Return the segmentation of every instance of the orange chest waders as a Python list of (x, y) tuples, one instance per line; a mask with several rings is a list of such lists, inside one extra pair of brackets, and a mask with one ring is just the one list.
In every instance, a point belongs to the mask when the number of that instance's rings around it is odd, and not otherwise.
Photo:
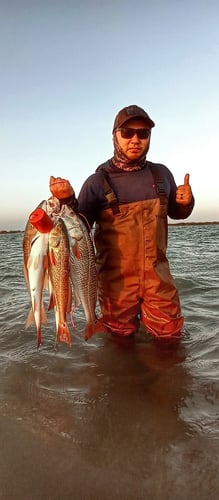
[(177, 290), (169, 269), (169, 265), (166, 257), (167, 239), (167, 199), (161, 180), (156, 180), (158, 198), (125, 204), (118, 204), (115, 196), (106, 179), (104, 188), (110, 207), (100, 212), (95, 231), (96, 258), (98, 273), (98, 288), (99, 300), (104, 323), (109, 330), (120, 335), (129, 335), (137, 330), (141, 320), (144, 324), (148, 332), (158, 337), (179, 337), (183, 322)]

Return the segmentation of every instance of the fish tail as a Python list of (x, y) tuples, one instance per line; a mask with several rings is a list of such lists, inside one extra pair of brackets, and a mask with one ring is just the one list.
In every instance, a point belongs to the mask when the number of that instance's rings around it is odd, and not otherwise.
[(69, 328), (66, 322), (62, 322), (64, 323), (59, 323), (58, 326), (56, 338), (56, 342), (64, 342), (70, 345), (71, 345), (71, 337), (70, 333)]
[(86, 325), (85, 332), (85, 339), (86, 341), (94, 335), (94, 334), (98, 333), (102, 333), (107, 330), (106, 329), (103, 324), (101, 320), (99, 319), (98, 318), (96, 322), (92, 324), (93, 323), (89, 323)]
[(25, 325), (25, 329), (26, 329), (35, 322), (33, 311), (32, 307), (31, 307), (27, 317)]
[(42, 342), (41, 333), (41, 329), (40, 326), (37, 330), (37, 348), (39, 348)]

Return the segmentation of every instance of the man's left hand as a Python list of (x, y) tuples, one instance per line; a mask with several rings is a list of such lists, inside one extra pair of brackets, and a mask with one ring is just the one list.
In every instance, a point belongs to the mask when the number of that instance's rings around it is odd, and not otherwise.
[(60, 200), (67, 198), (73, 195), (74, 195), (74, 191), (69, 181), (60, 177), (54, 178), (56, 177), (50, 176), (50, 183), (49, 185), (52, 195)]
[(179, 204), (186, 206), (190, 204), (192, 200), (192, 192), (191, 187), (189, 183), (189, 179), (190, 175), (187, 173), (184, 178), (184, 184), (179, 186), (178, 187), (176, 191), (176, 202)]

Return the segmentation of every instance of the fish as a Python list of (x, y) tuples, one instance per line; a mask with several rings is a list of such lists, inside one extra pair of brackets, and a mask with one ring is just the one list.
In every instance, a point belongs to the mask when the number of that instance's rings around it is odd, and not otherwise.
[(60, 214), (61, 217), (64, 222), (68, 232), (70, 248), (70, 274), (73, 292), (73, 299), (74, 307), (76, 307), (80, 304), (82, 304), (86, 320), (85, 333), (85, 340), (88, 340), (94, 333), (103, 332), (103, 326), (100, 319), (96, 316), (97, 294), (97, 275), (94, 246), (88, 229), (85, 223), (82, 219), (73, 209), (66, 205), (63, 205)]
[[(28, 284), (27, 265), (27, 263), (30, 253), (32, 242), (37, 233), (37, 230), (28, 220), (24, 231), (23, 244), (23, 266), (24, 276), (27, 284)], [(46, 200), (43, 200), (37, 207), (37, 208), (41, 208), (46, 209), (47, 204)]]
[(67, 321), (67, 313), (71, 312), (73, 324), (73, 312), (76, 307), (81, 304), (84, 310), (86, 322), (85, 329), (85, 340), (89, 339), (94, 333), (105, 331), (103, 324), (96, 314), (97, 296), (97, 275), (94, 245), (88, 228), (81, 215), (77, 214), (74, 210), (65, 204), (61, 204), (59, 200), (53, 196), (44, 201), (36, 208), (42, 208), (51, 219), (53, 227), (46, 233), (38, 232), (39, 226), (33, 227), (28, 221), (23, 241), (24, 265), (24, 275), (31, 294), (32, 307), (26, 323), (26, 327), (35, 320), (37, 327), (37, 345), (41, 345), (41, 323), (48, 322), (42, 297), (43, 288), (49, 289), (50, 297), (48, 310), (54, 309), (56, 325), (56, 343), (65, 342), (71, 346), (71, 336)]
[(60, 215), (61, 206), (60, 202), (57, 197), (51, 196), (46, 202), (45, 210), (46, 212), (53, 221), (53, 222), (57, 221)]
[(72, 293), (70, 279), (70, 254), (68, 233), (63, 220), (59, 217), (49, 234), (48, 241), (48, 247), (49, 265), (48, 269), (50, 284), (50, 298), (49, 309), (54, 307), (56, 320), (56, 343), (60, 342), (64, 342), (71, 345), (71, 336), (67, 321), (67, 312), (70, 312), (72, 301)]
[(41, 323), (47, 323), (47, 318), (43, 301), (42, 296), (46, 281), (46, 273), (48, 269), (48, 233), (40, 233), (28, 222), (25, 229), (23, 241), (23, 266), (26, 283), (30, 293), (32, 306), (27, 318), (25, 327), (27, 328), (35, 321), (37, 332), (37, 348), (41, 345)]

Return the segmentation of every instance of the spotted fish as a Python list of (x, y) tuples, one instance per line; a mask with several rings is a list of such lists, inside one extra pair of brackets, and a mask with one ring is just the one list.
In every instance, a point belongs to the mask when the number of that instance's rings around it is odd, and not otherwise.
[(70, 252), (68, 234), (63, 220), (59, 217), (49, 234), (49, 278), (51, 282), (51, 295), (49, 308), (54, 307), (56, 315), (56, 323), (57, 327), (56, 342), (63, 342), (71, 344), (71, 337), (66, 317), (68, 311), (70, 313), (72, 297), (70, 279), (70, 257), (69, 250)]
[(70, 247), (70, 273), (73, 290), (73, 300), (75, 307), (81, 303), (83, 307), (86, 319), (85, 338), (87, 340), (95, 333), (103, 331), (103, 326), (98, 318), (96, 314), (97, 294), (97, 273), (96, 268), (94, 246), (87, 227), (85, 223), (80, 216), (73, 211), (69, 206), (63, 205), (62, 210), (60, 214), (68, 231)]

